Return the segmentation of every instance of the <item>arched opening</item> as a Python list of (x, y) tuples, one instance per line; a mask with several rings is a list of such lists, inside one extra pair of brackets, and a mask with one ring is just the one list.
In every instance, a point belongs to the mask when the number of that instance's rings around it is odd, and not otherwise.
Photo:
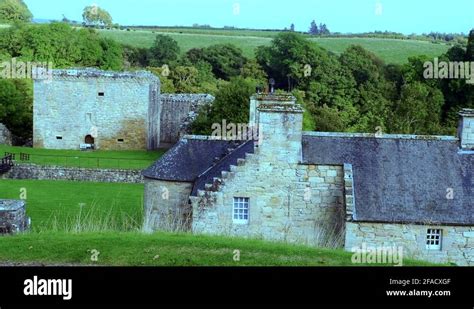
[(85, 138), (85, 143), (87, 144), (91, 144), (91, 145), (95, 143), (95, 142), (94, 138), (90, 135), (87, 135)]

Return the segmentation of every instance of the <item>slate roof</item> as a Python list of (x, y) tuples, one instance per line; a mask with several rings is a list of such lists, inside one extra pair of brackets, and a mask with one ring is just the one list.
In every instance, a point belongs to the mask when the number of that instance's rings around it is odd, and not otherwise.
[(191, 195), (196, 196), (198, 190), (204, 190), (206, 184), (213, 184), (213, 177), (221, 178), (222, 174), (222, 171), (230, 171), (230, 166), (232, 165), (237, 166), (238, 159), (244, 159), (247, 153), (254, 153), (254, 140), (249, 140), (239, 146), (227, 155), (218, 162), (203, 173), (196, 179)]
[[(343, 134), (305, 133), (303, 137), (303, 164), (319, 164), (340, 165), (345, 163), (352, 164), (355, 195), (355, 221), (430, 224), (474, 225), (474, 152), (460, 152), (458, 139), (452, 138), (406, 137), (398, 136), (379, 138), (363, 134), (350, 136)], [(453, 200), (446, 197), (452, 188)]]
[(141, 173), (147, 178), (168, 181), (191, 182), (195, 182), (199, 176), (224, 158), (237, 148), (243, 142), (211, 139), (201, 137), (185, 138), (181, 140), (150, 167)]

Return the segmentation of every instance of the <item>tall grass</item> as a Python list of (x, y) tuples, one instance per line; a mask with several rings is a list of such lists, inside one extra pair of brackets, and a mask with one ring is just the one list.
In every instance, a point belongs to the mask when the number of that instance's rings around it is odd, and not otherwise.
[(33, 227), (32, 232), (57, 232), (76, 233), (99, 232), (128, 232), (141, 231), (143, 217), (138, 214), (131, 215), (127, 213), (114, 210), (114, 205), (106, 210), (102, 209), (95, 203), (86, 209), (82, 206), (76, 214), (66, 213), (60, 210), (60, 211), (53, 212), (49, 220), (40, 226), (36, 227)]

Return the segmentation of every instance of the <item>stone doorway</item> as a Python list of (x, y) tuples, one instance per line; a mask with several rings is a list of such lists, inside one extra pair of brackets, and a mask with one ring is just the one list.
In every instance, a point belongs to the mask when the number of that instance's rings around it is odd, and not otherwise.
[(85, 135), (85, 144), (89, 144), (91, 145), (95, 144), (95, 140), (91, 135), (87, 135), (86, 137)]

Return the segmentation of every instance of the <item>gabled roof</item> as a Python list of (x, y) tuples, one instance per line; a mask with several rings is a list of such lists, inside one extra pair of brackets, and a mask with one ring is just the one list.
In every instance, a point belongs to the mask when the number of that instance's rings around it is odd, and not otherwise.
[(230, 171), (230, 165), (238, 166), (238, 159), (244, 159), (248, 153), (249, 154), (254, 153), (254, 140), (250, 140), (240, 145), (215, 164), (212, 166), (198, 177), (195, 182), (191, 193), (192, 197), (197, 195), (198, 190), (204, 190), (206, 184), (212, 184), (214, 178), (222, 178), (222, 171)]
[(182, 138), (180, 141), (151, 166), (143, 172), (144, 177), (152, 179), (170, 181), (193, 182), (203, 173), (221, 160), (243, 142), (219, 140), (206, 137), (191, 136)]
[[(355, 195), (355, 221), (468, 225), (474, 225), (474, 153), (461, 152), (459, 148), (459, 139), (446, 137), (406, 136), (386, 136), (379, 138), (365, 134), (333, 134), (312, 132), (303, 134), (303, 163), (308, 164), (328, 164), (340, 165), (345, 163), (352, 164)], [(452, 200), (449, 196), (452, 191)]]

